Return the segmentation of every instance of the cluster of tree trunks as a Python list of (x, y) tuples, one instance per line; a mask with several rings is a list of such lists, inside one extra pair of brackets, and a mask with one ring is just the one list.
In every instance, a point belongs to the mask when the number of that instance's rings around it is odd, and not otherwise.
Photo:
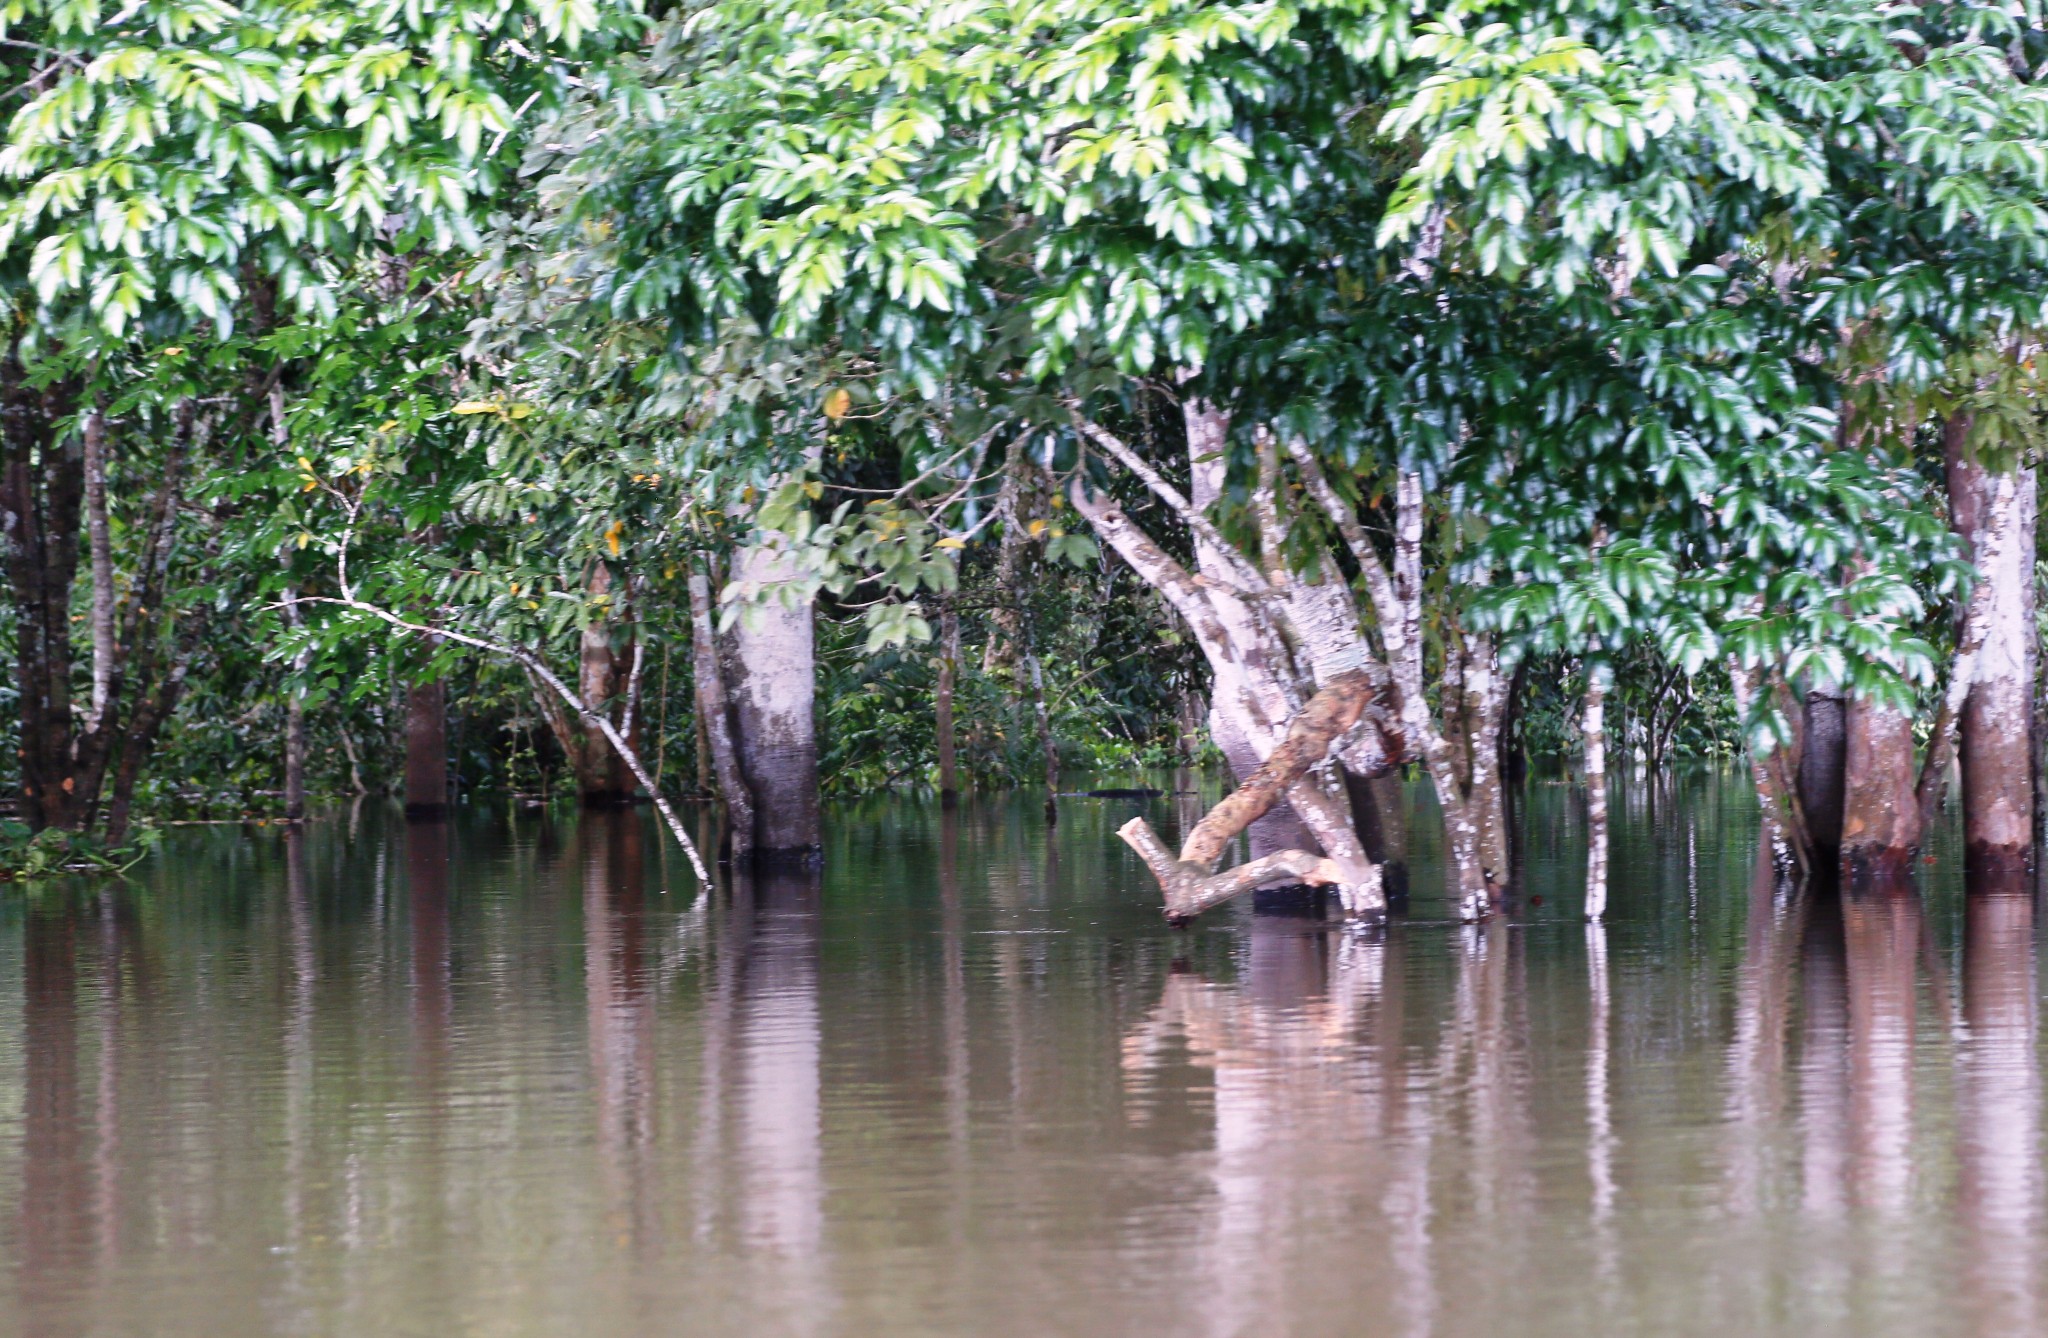
[[(22, 815), (31, 827), (84, 831), (97, 825), (110, 845), (125, 839), (133, 797), (145, 763), (177, 702), (202, 632), (196, 616), (179, 620), (165, 607), (186, 460), (205, 427), (192, 401), (181, 402), (172, 415), (169, 441), (154, 464), (155, 490), (143, 505), (127, 591), (118, 590), (108, 502), (112, 426), (95, 407), (79, 403), (75, 386), (63, 381), (36, 386), (11, 348), (0, 360), (0, 529), (15, 617)], [(84, 543), (90, 587), (91, 691), (82, 711), (73, 698), (72, 604)]]
[[(1403, 473), (1398, 482), (1391, 553), (1383, 553), (1305, 447), (1261, 430), (1251, 506), (1258, 541), (1242, 549), (1221, 535), (1208, 513), (1223, 489), (1227, 415), (1198, 399), (1182, 406), (1192, 486), (1185, 496), (1111, 432), (1089, 421), (1077, 424), (1087, 439), (1144, 483), (1191, 532), (1194, 571), (1174, 560), (1114, 502), (1076, 481), (1071, 494), (1075, 508), (1144, 581), (1168, 600), (1191, 629), (1213, 672), (1209, 727), (1244, 791), (1256, 785), (1285, 795), (1287, 803), (1226, 804), (1215, 812), (1241, 825), (1225, 831), (1206, 818), (1176, 860), (1145, 830), (1124, 833), (1159, 876), (1172, 917), (1275, 880), (1330, 883), (1353, 913), (1377, 913), (1385, 907), (1391, 866), (1401, 865), (1399, 795), (1376, 783), (1407, 762), (1420, 762), (1439, 795), (1459, 910), (1469, 920), (1491, 914), (1509, 886), (1509, 843), (1501, 742), (1510, 688), (1491, 640), (1442, 617), (1435, 700), (1426, 691), (1423, 576), (1426, 499), (1419, 474)], [(1341, 538), (1367, 596), (1362, 608), (1334, 551), (1300, 562), (1296, 506), (1314, 505)], [(1358, 714), (1304, 759), (1293, 730), (1335, 692), (1361, 692)], [(1240, 830), (1249, 832), (1250, 862), (1221, 879), (1208, 868)]]
[(1947, 485), (1952, 524), (1978, 576), (1957, 624), (1956, 651), (1924, 748), (1917, 743), (1914, 716), (1888, 700), (1851, 695), (1830, 684), (1767, 683), (1737, 665), (1733, 675), (1744, 711), (1756, 692), (1770, 691), (1793, 727), (1790, 743), (1755, 761), (1755, 780), (1784, 859), (1851, 888), (1891, 885), (1906, 881), (1941, 804), (1952, 763), (1959, 773), (1967, 871), (1973, 887), (2007, 886), (2032, 871), (2036, 804), (2036, 641), (2034, 581), (2037, 480), (2032, 467), (1990, 471), (1968, 450), (1969, 418), (1958, 413), (1944, 427)]

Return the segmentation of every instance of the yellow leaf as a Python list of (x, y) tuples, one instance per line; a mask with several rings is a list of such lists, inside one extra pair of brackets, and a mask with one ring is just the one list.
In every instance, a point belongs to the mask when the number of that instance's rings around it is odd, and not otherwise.
[(386, 421), (379, 426), (378, 431), (383, 432), (390, 432), (394, 430), (398, 427), (398, 421), (394, 419)]
[(851, 395), (845, 388), (835, 388), (824, 398), (823, 411), (830, 420), (837, 421), (843, 419), (851, 409)]
[(1041, 519), (1033, 519), (1027, 526), (1029, 534), (1034, 538), (1040, 537), (1047, 528), (1047, 522)]
[(314, 478), (306, 478), (302, 485), (302, 492), (309, 492), (318, 488), (319, 484), (318, 480)]
[(298, 549), (303, 549), (307, 547), (310, 541), (311, 537), (310, 533), (302, 531), (298, 537), (297, 542)]
[(508, 417), (514, 420), (523, 419), (531, 415), (533, 411), (532, 406), (524, 404), (514, 404), (507, 412)]
[(623, 523), (615, 520), (605, 533), (605, 540), (613, 557), (621, 553), (620, 535), (623, 529)]
[(808, 480), (803, 486), (803, 490), (806, 496), (813, 500), (819, 499), (822, 495), (823, 487), (822, 483), (816, 480)]
[(935, 541), (935, 547), (954, 550), (964, 549), (965, 541), (957, 537), (949, 536)]
[(168, 346), (163, 351), (166, 357), (171, 357), (181, 356), (185, 351), (182, 346)]
[(467, 400), (456, 404), (451, 411), (455, 414), (464, 416), (486, 413), (498, 412), (500, 407), (493, 402), (481, 400)]

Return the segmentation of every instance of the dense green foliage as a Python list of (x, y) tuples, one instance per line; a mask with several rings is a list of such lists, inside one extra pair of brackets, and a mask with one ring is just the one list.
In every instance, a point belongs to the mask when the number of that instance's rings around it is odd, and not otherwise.
[[(2039, 449), (2038, 350), (2048, 307), (2048, 33), (2031, 7), (1834, 0), (1798, 5), (1466, 0), (1430, 14), (1376, 0), (948, 0), (717, 0), (673, 10), (574, 0), (477, 0), (366, 7), (301, 0), (7, 0), (0, 4), (0, 254), (14, 466), (51, 469), (97, 412), (109, 426), (108, 536), (130, 721), (175, 708), (140, 796), (160, 812), (262, 809), (288, 700), (309, 712), (317, 785), (333, 793), (390, 780), (405, 685), (452, 674), (463, 786), (551, 793), (562, 757), (529, 674), (393, 623), (429, 624), (566, 665), (592, 632), (647, 673), (648, 748), (682, 789), (699, 783), (687, 579), (773, 531), (800, 557), (802, 581), (723, 589), (725, 626), (761, 599), (819, 601), (826, 783), (845, 793), (931, 780), (936, 615), (954, 607), (971, 650), (958, 690), (964, 769), (986, 784), (1032, 775), (1029, 694), (1002, 645), (1034, 635), (1057, 741), (1078, 766), (1156, 765), (1184, 756), (1207, 673), (1161, 600), (1099, 548), (1063, 499), (1076, 478), (1142, 512), (1149, 494), (1093, 435), (1110, 429), (1184, 487), (1178, 405), (1197, 396), (1233, 413), (1219, 529), (1248, 535), (1261, 434), (1282, 435), (1372, 521), (1404, 472), (1427, 484), (1431, 655), (1486, 633), (1522, 687), (1517, 738), (1528, 753), (1567, 755), (1588, 673), (1615, 674), (1624, 746), (1653, 764), (1786, 737), (1780, 695), (1736, 719), (1727, 669), (1914, 706), (1938, 692), (1971, 576), (1939, 487), (1942, 424), (1967, 416), (1972, 455), (2002, 470)], [(1304, 510), (1283, 556), (1303, 572), (1344, 544)], [(69, 588), (83, 639), (93, 591)], [(157, 746), (139, 725), (116, 758)]]

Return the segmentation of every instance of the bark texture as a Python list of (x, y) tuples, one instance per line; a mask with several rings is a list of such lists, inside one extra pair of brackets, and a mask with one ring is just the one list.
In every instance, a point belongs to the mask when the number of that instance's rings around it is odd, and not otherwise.
[(1282, 873), (1309, 884), (1336, 886), (1349, 911), (1384, 909), (1377, 871), (1355, 843), (1330, 856), (1307, 850), (1277, 851), (1220, 873), (1214, 871), (1230, 840), (1285, 797), (1294, 800), (1298, 789), (1316, 790), (1308, 771), (1326, 760), (1338, 740), (1358, 723), (1374, 693), (1369, 677), (1357, 669), (1335, 677), (1294, 718), (1286, 738), (1245, 782), (1206, 814), (1188, 834), (1176, 858), (1141, 817), (1131, 819), (1119, 833), (1145, 861), (1161, 886), (1168, 920), (1179, 924)]
[(806, 860), (821, 848), (817, 735), (815, 725), (815, 652), (812, 603), (783, 597), (802, 574), (781, 540), (773, 535), (758, 539), (735, 555), (733, 581), (771, 591), (763, 602), (745, 610), (730, 634), (729, 676), (740, 767), (756, 805), (754, 847), (757, 857)]
[[(107, 492), (113, 425), (97, 412), (85, 413), (80, 432), (60, 431), (60, 423), (79, 408), (72, 387), (64, 381), (34, 387), (14, 348), (0, 354), (0, 532), (15, 621), (15, 677), (19, 703), (21, 815), (30, 827), (83, 830), (99, 819), (110, 845), (124, 839), (134, 788), (163, 725), (174, 710), (204, 627), (196, 615), (181, 623), (164, 609), (185, 461), (202, 426), (191, 400), (173, 408), (168, 442), (157, 462), (156, 490), (140, 510), (125, 607), (117, 590)], [(90, 560), (92, 588), (87, 630), (92, 642), (91, 689), (83, 711), (74, 711), (71, 606), (84, 541)]]
[(441, 680), (409, 686), (406, 701), (405, 815), (412, 820), (435, 820), (446, 816), (449, 808), (447, 757), (445, 684)]
[(1604, 919), (1608, 897), (1610, 840), (1607, 783), (1605, 704), (1606, 682), (1596, 670), (1589, 681), (1582, 720), (1587, 794), (1588, 840), (1585, 900), (1585, 916), (1590, 922)]
[(1958, 414), (1946, 425), (1947, 478), (1953, 522), (1977, 568), (1984, 598), (1973, 601), (1972, 616), (1982, 616), (1972, 677), (1957, 725), (1967, 864), (1972, 871), (1992, 872), (2027, 868), (2031, 862), (2034, 782), (2030, 743), (2036, 634), (2033, 589), (2037, 484), (2033, 469), (2016, 467), (2003, 475), (1993, 475), (1970, 453), (1968, 418)]
[(755, 831), (755, 809), (752, 793), (740, 766), (732, 726), (732, 715), (720, 664), (708, 578), (701, 572), (692, 572), (688, 584), (692, 615), (694, 671), (697, 697), (697, 711), (701, 732), (727, 813), (730, 855), (736, 864), (751, 858)]
[(1853, 699), (1846, 705), (1845, 786), (1841, 840), (1841, 868), (1846, 886), (1862, 888), (1910, 882), (1912, 861), (1923, 837), (1915, 785), (1917, 752), (1910, 715), (1880, 701)]
[(1814, 870), (1834, 870), (1842, 851), (1846, 771), (1847, 723), (1846, 699), (1837, 691), (1816, 689), (1806, 693), (1797, 777), (1800, 803)]

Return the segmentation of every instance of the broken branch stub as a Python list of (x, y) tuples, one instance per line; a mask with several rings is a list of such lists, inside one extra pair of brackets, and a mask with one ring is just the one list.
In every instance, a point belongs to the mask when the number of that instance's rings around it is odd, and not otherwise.
[(1179, 924), (1282, 873), (1310, 884), (1377, 890), (1376, 871), (1359, 858), (1336, 858), (1299, 849), (1283, 850), (1219, 873), (1214, 870), (1230, 840), (1280, 802), (1292, 785), (1328, 756), (1333, 745), (1357, 723), (1374, 696), (1369, 676), (1359, 669), (1334, 675), (1291, 721), (1287, 735), (1253, 774), (1205, 815), (1188, 834), (1177, 857), (1142, 818), (1135, 818), (1118, 832), (1147, 865), (1161, 886), (1168, 920)]

